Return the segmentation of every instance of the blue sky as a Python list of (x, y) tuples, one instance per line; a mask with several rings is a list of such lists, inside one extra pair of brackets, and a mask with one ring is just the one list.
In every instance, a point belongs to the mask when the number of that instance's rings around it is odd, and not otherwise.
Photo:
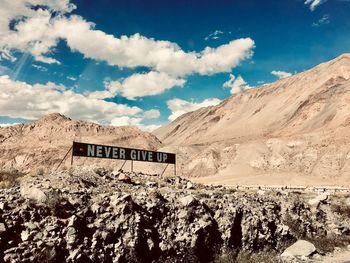
[(260, 1), (256, 0), (234, 1), (193, 1), (186, 0), (170, 1), (143, 1), (81, 0), (77, 1), (61, 0), (0, 0), (0, 53), (0, 123), (6, 124), (27, 121), (57, 111), (70, 117), (114, 125), (137, 125), (146, 130), (151, 130), (186, 112), (202, 106), (215, 105), (232, 94), (262, 85), (304, 70), (342, 54), (350, 51), (350, 0), (306, 0)]

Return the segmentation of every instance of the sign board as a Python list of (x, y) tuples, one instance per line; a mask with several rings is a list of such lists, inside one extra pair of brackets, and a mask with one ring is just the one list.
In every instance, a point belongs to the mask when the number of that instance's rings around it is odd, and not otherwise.
[(72, 156), (88, 157), (99, 158), (104, 158), (120, 160), (126, 160), (137, 161), (152, 162), (168, 164), (176, 164), (176, 155), (172, 153), (153, 151), (146, 150), (121, 147), (114, 146), (100, 145), (84, 143), (77, 142), (73, 142), (72, 152)]

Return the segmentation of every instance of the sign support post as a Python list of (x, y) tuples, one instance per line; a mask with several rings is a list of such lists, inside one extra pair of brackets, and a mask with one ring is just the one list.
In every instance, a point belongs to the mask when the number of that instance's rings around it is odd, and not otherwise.
[(119, 170), (120, 171), (121, 171), (127, 161), (126, 159), (123, 164)]
[[(63, 162), (67, 157), (70, 151), (72, 151), (73, 147), (74, 146), (71, 146), (64, 157), (59, 164), (56, 169), (56, 171), (57, 171), (59, 167), (60, 167)], [(73, 151), (72, 153), (72, 160), (73, 158)]]
[(169, 164), (167, 164), (160, 176), (162, 177), (166, 170)]

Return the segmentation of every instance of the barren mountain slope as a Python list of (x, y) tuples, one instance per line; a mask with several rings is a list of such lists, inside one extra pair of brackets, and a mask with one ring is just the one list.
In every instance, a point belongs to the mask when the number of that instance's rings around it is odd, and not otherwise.
[[(58, 164), (72, 144), (73, 140), (77, 141), (143, 148), (150, 149), (156, 149), (160, 147), (161, 143), (154, 135), (142, 131), (135, 127), (120, 127), (104, 126), (93, 123), (73, 120), (57, 113), (46, 116), (36, 121), (24, 124), (20, 124), (4, 128), (0, 128), (0, 164), (2, 168), (13, 167), (23, 170), (28, 170), (43, 167), (52, 167)], [(79, 158), (78, 163), (86, 160)], [(95, 161), (90, 158), (89, 163)], [(101, 164), (101, 159), (97, 161)]]
[(162, 140), (165, 145), (178, 152), (183, 172), (189, 176), (197, 176), (218, 175), (208, 181), (213, 182), (235, 183), (308, 184), (348, 184), (350, 172), (350, 102), (350, 54), (345, 54), (333, 60), (319, 65), (309, 70), (264, 86), (234, 95), (227, 99), (217, 106), (205, 108), (183, 115), (171, 123), (155, 131), (156, 136)]

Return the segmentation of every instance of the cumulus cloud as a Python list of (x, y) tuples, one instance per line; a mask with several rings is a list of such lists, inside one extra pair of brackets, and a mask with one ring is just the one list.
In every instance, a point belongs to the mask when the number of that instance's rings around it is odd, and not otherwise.
[(160, 117), (160, 111), (155, 109), (152, 109), (144, 112), (144, 117), (148, 119), (155, 119)]
[(168, 100), (167, 103), (168, 108), (171, 110), (171, 114), (168, 119), (171, 121), (175, 120), (175, 119), (184, 114), (188, 112), (194, 111), (198, 109), (203, 107), (214, 106), (220, 103), (221, 101), (220, 99), (214, 98), (208, 98), (201, 102), (198, 102), (188, 101), (176, 98), (177, 99)]
[(61, 85), (58, 85), (50, 82), (44, 85), (40, 84), (31, 85), (24, 82), (11, 80), (8, 76), (0, 76), (0, 109), (1, 115), (14, 118), (35, 119), (49, 113), (58, 112), (74, 118), (98, 122), (109, 121), (118, 116), (132, 116), (143, 113), (141, 109), (137, 107), (132, 107), (122, 104), (117, 104), (112, 102), (108, 102), (100, 99), (90, 98), (82, 94), (74, 92)]
[(150, 125), (146, 125), (141, 123), (143, 119), (141, 118), (133, 117), (124, 116), (120, 117), (117, 117), (112, 119), (111, 121), (111, 125), (114, 126), (136, 126), (142, 130), (149, 132), (150, 132), (160, 127), (162, 125), (156, 125), (152, 124)]
[(185, 84), (185, 80), (183, 79), (171, 77), (171, 76), (165, 73), (156, 72), (150, 71), (152, 72), (141, 74), (134, 74), (127, 78), (122, 81), (111, 81), (105, 83), (106, 89), (102, 91), (96, 91), (89, 94), (89, 97), (94, 98), (101, 98), (99, 99), (111, 98), (119, 94), (124, 97), (133, 100), (138, 97), (151, 96), (160, 94), (169, 89), (176, 86), (181, 87)]
[(323, 25), (329, 24), (330, 22), (330, 16), (326, 14), (322, 16), (323, 17), (318, 20), (319, 21), (313, 22), (312, 26), (315, 27), (319, 27)]
[(309, 5), (310, 10), (313, 11), (320, 5), (326, 2), (328, 0), (307, 0), (303, 3), (306, 5)]
[[(46, 63), (60, 63), (53, 58), (43, 55), (50, 52), (52, 47), (56, 46), (58, 41), (58, 36), (54, 30), (53, 25), (55, 19), (52, 19), (53, 13), (57, 19), (61, 18), (63, 14), (70, 13), (76, 7), (67, 0), (4, 0), (1, 2), (0, 17), (0, 51), (2, 59), (8, 59), (14, 62), (15, 58), (10, 51), (15, 50), (31, 53), (34, 56), (36, 60)], [(14, 24), (14, 29), (10, 26)]]
[[(29, 0), (35, 3), (46, 6), (50, 9), (32, 9), (25, 5), (26, 1), (21, 0), (12, 5), (10, 0), (6, 0), (6, 4), (2, 9), (6, 16), (0, 22), (3, 32), (0, 38), (0, 48), (3, 57), (14, 58), (11, 54), (12, 50), (27, 52), (33, 55), (36, 60), (46, 63), (60, 63), (50, 55), (60, 40), (64, 40), (72, 51), (77, 51), (89, 58), (105, 61), (111, 65), (133, 68), (140, 66), (147, 67), (154, 71), (162, 72), (176, 77), (197, 73), (204, 75), (208, 75), (220, 72), (228, 72), (241, 61), (250, 57), (254, 46), (254, 41), (249, 38), (238, 39), (216, 48), (207, 47), (201, 52), (185, 52), (175, 43), (168, 41), (156, 40), (136, 34), (129, 36), (116, 37), (95, 29), (95, 24), (86, 21), (80, 16), (66, 14), (71, 11), (72, 7), (67, 0), (61, 3), (57, 0), (52, 2), (41, 0)], [(10, 29), (10, 21), (18, 17), (22, 18)], [(19, 8), (14, 12), (11, 8)]]
[(254, 87), (249, 86), (244, 79), (240, 76), (237, 77), (237, 78), (232, 74), (230, 74), (229, 77), (230, 79), (223, 84), (223, 87), (232, 89), (230, 91), (231, 94), (236, 94), (245, 91), (245, 90), (253, 88)]
[(125, 36), (118, 38), (93, 28), (93, 24), (85, 21), (80, 17), (72, 15), (69, 19), (59, 19), (55, 24), (56, 31), (72, 50), (78, 51), (88, 58), (105, 61), (109, 64), (121, 67), (127, 67), (132, 68), (140, 66), (147, 67), (154, 71), (162, 72), (174, 76), (183, 76), (195, 73), (204, 75), (208, 75), (224, 71), (229, 71), (241, 61), (250, 57), (254, 46), (254, 41), (249, 38), (234, 40), (224, 45), (214, 48), (207, 47), (201, 52), (185, 52), (175, 43), (167, 41), (162, 41), (144, 37), (139, 34), (135, 34), (129, 37)]
[(270, 73), (273, 75), (279, 78), (279, 79), (288, 77), (292, 76), (292, 73), (282, 71), (276, 70), (274, 70)]

